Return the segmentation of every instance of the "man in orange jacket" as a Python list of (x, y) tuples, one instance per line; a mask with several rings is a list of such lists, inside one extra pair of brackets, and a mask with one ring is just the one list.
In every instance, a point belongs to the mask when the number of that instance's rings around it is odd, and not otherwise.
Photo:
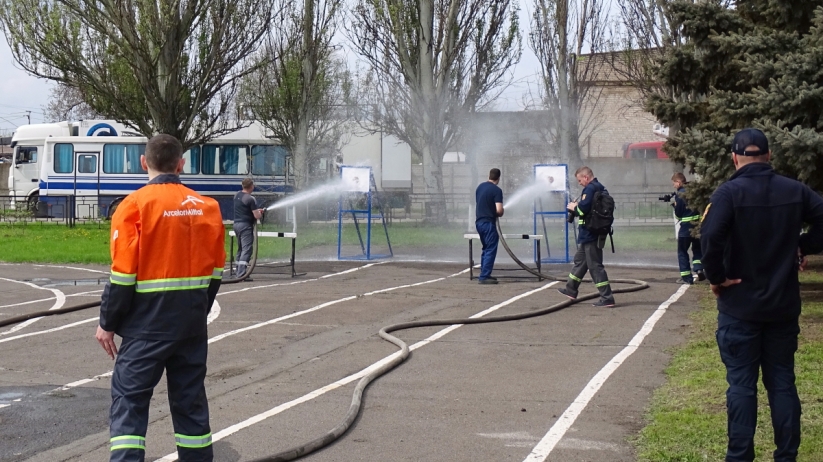
[[(157, 135), (149, 140), (141, 164), (150, 176), (148, 184), (125, 198), (111, 219), (111, 276), (103, 294), (96, 338), (109, 356), (116, 359), (111, 387), (112, 401), (110, 413), (111, 461), (127, 462), (144, 460), (150, 401), (154, 389), (165, 370), (167, 375), (168, 393), (179, 459), (183, 461), (213, 461), (207, 401), (204, 383), (207, 355), (207, 317), (219, 289), (225, 260), (224, 228), (218, 203), (182, 185), (179, 176), (185, 162), (181, 143), (170, 135)], [(122, 338), (119, 352), (114, 340), (115, 332)]]

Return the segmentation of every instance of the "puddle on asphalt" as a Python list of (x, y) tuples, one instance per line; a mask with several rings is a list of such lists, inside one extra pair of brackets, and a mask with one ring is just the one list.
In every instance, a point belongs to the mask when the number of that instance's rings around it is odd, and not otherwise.
[(0, 402), (5, 402), (12, 401), (16, 399), (24, 397), (25, 395), (24, 393), (16, 392), (0, 392)]

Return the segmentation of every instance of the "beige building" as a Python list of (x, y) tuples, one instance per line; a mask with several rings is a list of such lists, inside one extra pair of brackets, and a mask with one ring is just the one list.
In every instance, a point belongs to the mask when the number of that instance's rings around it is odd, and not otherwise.
[(586, 74), (581, 76), (581, 84), (588, 87), (589, 98), (582, 111), (584, 121), (589, 123), (588, 130), (584, 130), (583, 137), (588, 136), (588, 142), (581, 144), (581, 157), (586, 158), (611, 157), (622, 157), (628, 144), (637, 142), (654, 141), (663, 141), (663, 137), (653, 134), (656, 120), (652, 114), (644, 110), (644, 104), (642, 92), (632, 84), (627, 77), (626, 66), (623, 52), (590, 54), (580, 58), (591, 63)]

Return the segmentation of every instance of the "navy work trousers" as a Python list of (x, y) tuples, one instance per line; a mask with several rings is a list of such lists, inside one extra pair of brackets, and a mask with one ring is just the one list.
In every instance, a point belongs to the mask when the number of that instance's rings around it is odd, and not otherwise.
[[(681, 278), (689, 283), (693, 283), (692, 267), (695, 272), (703, 271), (702, 261), (701, 263), (702, 255), (700, 240), (690, 237), (678, 237), (677, 241), (678, 243), (677, 248), (678, 260)], [(690, 262), (688, 250), (691, 246), (693, 256), (693, 260)]]
[(481, 261), (481, 269), (477, 280), (484, 280), (490, 278), (493, 269), (499, 242), (499, 236), (497, 232), (495, 221), (484, 220), (476, 222), (476, 228), (478, 232), (482, 246)]
[(611, 289), (609, 280), (603, 264), (603, 251), (599, 241), (601, 239), (605, 240), (605, 236), (600, 236), (598, 241), (580, 243), (573, 259), (573, 267), (569, 275), (566, 286), (566, 292), (570, 295), (576, 297), (578, 294), (578, 288), (588, 271), (591, 275), (594, 283), (600, 295), (600, 301), (610, 303), (614, 303), (614, 297)]
[(149, 416), (149, 406), (153, 391), (165, 370), (167, 377), (169, 403), (180, 461), (211, 462), (213, 458), (208, 406), (204, 383), (207, 355), (207, 335), (172, 341), (124, 338), (118, 352), (111, 384), (112, 403), (110, 413), (111, 452), (109, 460), (120, 462), (142, 462), (145, 458), (145, 439)]
[(243, 276), (246, 271), (253, 252), (254, 229), (254, 225), (240, 222), (233, 223), (233, 229), (236, 235), (238, 247), (236, 262), (237, 260), (237, 276)]
[(718, 319), (718, 328), (716, 336), (721, 358), (726, 367), (729, 387), (727, 391), (728, 443), (726, 462), (749, 462), (755, 459), (754, 437), (757, 420), (757, 382), (760, 369), (763, 375), (763, 383), (767, 391), (776, 448), (774, 455), (775, 462), (796, 462), (800, 440), (800, 425), (801, 407), (795, 384), (794, 357), (798, 344), (799, 325), (797, 319), (781, 322), (746, 322), (720, 312)]

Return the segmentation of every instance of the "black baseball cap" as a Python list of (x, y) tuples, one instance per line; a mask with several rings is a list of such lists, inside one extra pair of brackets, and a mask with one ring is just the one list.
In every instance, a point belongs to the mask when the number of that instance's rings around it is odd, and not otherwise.
[[(732, 145), (732, 151), (734, 154), (746, 156), (759, 156), (767, 154), (769, 150), (768, 140), (765, 134), (761, 130), (752, 128), (747, 128), (738, 132), (734, 137)], [(756, 151), (745, 151), (748, 146), (755, 146), (759, 149)]]

